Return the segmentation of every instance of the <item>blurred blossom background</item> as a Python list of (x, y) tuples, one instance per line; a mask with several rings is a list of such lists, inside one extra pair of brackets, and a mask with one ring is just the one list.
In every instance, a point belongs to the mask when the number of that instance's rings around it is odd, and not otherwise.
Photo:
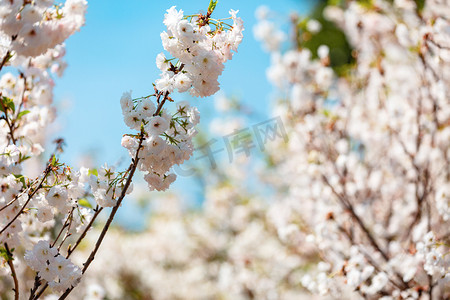
[[(450, 180), (449, 158), (450, 124), (450, 3), (444, 0), (266, 1), (220, 0), (212, 16), (228, 16), (229, 9), (236, 9), (245, 26), (243, 42), (219, 78), (221, 91), (213, 97), (197, 98), (173, 93), (175, 101), (187, 101), (200, 110), (201, 120), (195, 140), (196, 151), (189, 161), (174, 169), (178, 180), (166, 193), (150, 192), (141, 174), (133, 178), (133, 191), (125, 200), (92, 265), (72, 295), (73, 299), (268, 299), (272, 300), (317, 299), (449, 299), (450, 263)], [(130, 163), (127, 150), (121, 147), (121, 136), (129, 131), (124, 124), (119, 101), (122, 93), (131, 90), (135, 98), (154, 93), (152, 84), (160, 75), (154, 59), (162, 50), (160, 35), (166, 10), (174, 5), (188, 15), (207, 10), (209, 0), (177, 1), (121, 1), (91, 0), (88, 7), (85, 26), (66, 42), (68, 66), (63, 77), (55, 79), (55, 94), (58, 116), (52, 129), (52, 136), (65, 138), (65, 150), (60, 159), (69, 165), (97, 168), (104, 163), (122, 170)], [(72, 258), (79, 266), (98, 236), (98, 227), (93, 228)]]

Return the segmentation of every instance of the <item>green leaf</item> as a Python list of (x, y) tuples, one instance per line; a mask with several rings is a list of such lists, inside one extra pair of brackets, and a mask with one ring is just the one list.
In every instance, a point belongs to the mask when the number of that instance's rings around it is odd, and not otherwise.
[(208, 8), (208, 12), (212, 13), (214, 10), (218, 2), (218, 0), (210, 0), (209, 6)]
[(2, 257), (7, 261), (12, 261), (13, 259), (13, 257), (9, 255), (6, 249), (7, 248), (1, 247), (0, 250), (0, 257)]
[(22, 153), (20, 153), (19, 156), (19, 163), (20, 163), (32, 157), (30, 156), (22, 155)]
[(21, 182), (24, 189), (27, 188), (26, 181), (25, 182), (25, 177), (23, 175), (19, 174), (13, 174), (16, 178), (17, 179)]
[(19, 119), (23, 116), (31, 112), (29, 110), (25, 110), (23, 111), (22, 111), (18, 114), (17, 119)]
[(425, 0), (415, 0), (417, 9), (417, 10), (420, 14), (423, 10), (425, 6)]
[(78, 200), (78, 204), (84, 207), (87, 207), (92, 209), (93, 208), (89, 201), (85, 198), (80, 199)]
[(358, 0), (357, 2), (363, 7), (367, 9), (372, 9), (374, 8), (374, 4), (372, 0)]
[(91, 175), (97, 176), (98, 178), (98, 170), (96, 169), (89, 169), (89, 170), (88, 174)]
[(1, 111), (5, 113), (7, 112), (4, 110), (10, 109), (14, 114), (15, 110), (15, 106), (13, 100), (7, 97), (3, 96), (2, 96), (0, 100), (1, 101), (0, 110)]

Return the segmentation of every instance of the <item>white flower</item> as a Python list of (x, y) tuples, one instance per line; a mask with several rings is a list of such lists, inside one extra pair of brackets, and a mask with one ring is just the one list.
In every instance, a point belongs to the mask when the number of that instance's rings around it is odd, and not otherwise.
[(172, 93), (174, 89), (174, 85), (173, 74), (172, 72), (165, 72), (161, 74), (161, 78), (157, 79), (155, 82), (156, 88), (160, 91)]
[(192, 40), (193, 36), (193, 33), (194, 29), (191, 23), (190, 23), (186, 20), (182, 20), (178, 23), (177, 28), (177, 33), (178, 37), (182, 38), (184, 42), (185, 41)]
[(51, 207), (47, 206), (43, 206), (39, 208), (38, 209), (37, 217), (40, 222), (46, 222), (52, 220), (54, 216), (52, 211)]
[(389, 280), (387, 274), (383, 272), (380, 272), (372, 278), (372, 282), (371, 286), (367, 288), (367, 292), (369, 295), (373, 295), (377, 293), (377, 292), (381, 290), (385, 287)]
[(183, 73), (178, 73), (180, 74), (175, 75), (175, 87), (180, 93), (185, 92), (191, 87), (192, 81), (190, 77)]
[(36, 244), (35, 244), (32, 250), (27, 250), (25, 254), (25, 260), (30, 267), (37, 271), (42, 270), (46, 265), (48, 261), (52, 261), (58, 252), (55, 248), (50, 248), (48, 241), (41, 240)]
[(165, 132), (169, 127), (167, 120), (159, 116), (154, 116), (156, 117), (151, 118), (147, 124), (145, 125), (145, 129), (150, 135), (154, 135), (157, 136)]
[(133, 110), (133, 104), (131, 96), (131, 92), (124, 92), (120, 100), (122, 111), (124, 115), (127, 114)]
[(86, 297), (83, 299), (88, 300), (100, 300), (104, 299), (105, 295), (105, 290), (99, 285), (94, 283), (90, 283), (87, 287)]
[(156, 64), (159, 70), (160, 69), (162, 71), (167, 71), (169, 69), (170, 65), (165, 56), (162, 52), (158, 54), (156, 58)]
[(142, 119), (138, 111), (132, 111), (125, 114), (124, 115), (124, 121), (127, 126), (131, 129), (139, 130), (140, 128)]
[(200, 121), (200, 113), (196, 107), (191, 107), (188, 112), (189, 117), (189, 121), (191, 122), (193, 126), (197, 125)]
[(167, 13), (163, 16), (165, 17), (163, 22), (169, 30), (173, 31), (175, 30), (178, 23), (179, 22), (182, 20), (183, 16), (183, 10), (179, 10), (178, 12), (175, 8), (177, 6), (172, 6), (171, 8), (167, 10)]
[(107, 190), (103, 188), (99, 188), (93, 193), (96, 203), (97, 201), (97, 204), (103, 207), (112, 207), (116, 205), (117, 200), (112, 198), (112, 194), (111, 189), (107, 194)]
[(151, 102), (150, 98), (143, 98), (138, 107), (138, 112), (141, 117), (145, 119), (150, 118), (152, 117), (155, 112), (156, 108), (152, 101)]
[(58, 276), (62, 277), (66, 277), (70, 276), (70, 272), (72, 272), (71, 263), (70, 261), (61, 255), (59, 255), (55, 257), (51, 264), (52, 264), (52, 266), (55, 270)]
[(126, 135), (122, 137), (121, 145), (128, 150), (137, 148), (138, 144), (138, 141), (134, 138), (127, 135)]
[(44, 266), (42, 269), (39, 270), (39, 276), (45, 280), (50, 282), (54, 280), (56, 278), (57, 274), (56, 269), (55, 269), (52, 264)]
[(160, 137), (156, 135), (152, 135), (147, 139), (145, 141), (145, 150), (151, 155), (157, 155), (162, 151), (163, 151), (166, 144), (164, 140)]
[(60, 211), (63, 212), (68, 209), (71, 203), (69, 203), (68, 198), (68, 192), (66, 188), (59, 185), (56, 185), (50, 189), (46, 197), (47, 200), (50, 205), (56, 208)]

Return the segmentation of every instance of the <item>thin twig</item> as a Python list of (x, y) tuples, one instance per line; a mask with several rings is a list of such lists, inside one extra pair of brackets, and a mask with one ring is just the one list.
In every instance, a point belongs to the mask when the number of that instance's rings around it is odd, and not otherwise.
[(67, 230), (59, 246), (58, 247), (58, 252), (59, 252), (62, 246), (67, 239), (67, 238), (71, 236), (71, 235), (70, 231), (73, 220), (73, 212), (75, 208), (76, 207), (73, 207), (70, 213), (70, 217), (68, 217), (69, 221), (68, 225), (67, 226)]
[(11, 275), (13, 278), (14, 284), (14, 288), (13, 290), (15, 293), (14, 299), (17, 300), (19, 299), (19, 284), (14, 266), (13, 261), (13, 255), (9, 248), (7, 243), (4, 243), (6, 251), (7, 257), (8, 255), (7, 263), (9, 266), (11, 270)]
[(354, 219), (365, 234), (374, 248), (380, 253), (385, 261), (389, 261), (387, 254), (383, 251), (365, 225), (360, 218), (356, 213), (353, 208), (353, 207), (343, 196), (339, 194), (329, 182), (325, 176), (321, 176), (326, 184), (330, 187), (332, 191), (337, 197), (346, 210), (349, 211), (353, 219)]
[(0, 64), (0, 72), (8, 60), (10, 56), (11, 52), (12, 51), (8, 50), (5, 55)]
[[(84, 274), (94, 259), (97, 252), (113, 220), (116, 213), (122, 202), (131, 183), (133, 177), (138, 165), (139, 159), (139, 153), (142, 146), (142, 142), (144, 141), (144, 133), (143, 128), (141, 131), (139, 144), (134, 158), (130, 167), (130, 172), (126, 182), (120, 196), (117, 201), (116, 205), (113, 208), (107, 221), (104, 226), (102, 231), (97, 241), (93, 250), (90, 255), (86, 261), (82, 270), (82, 274)], [(63, 295), (58, 300), (63, 300), (70, 294), (74, 287), (72, 286), (71, 288), (67, 289)], [(163, 101), (167, 98), (167, 92), (166, 94)]]
[[(30, 296), (29, 300), (33, 300), (37, 299), (42, 295), (49, 285), (48, 286), (48, 282), (45, 283), (45, 284), (38, 293), (34, 296), (35, 295), (30, 295)], [(36, 287), (39, 287), (40, 283), (40, 282), (39, 280), (39, 285)], [(36, 277), (39, 278), (39, 276)]]
[(153, 116), (155, 116), (159, 115), (159, 112), (160, 114), (162, 108), (165, 103), (165, 102), (168, 98), (168, 96), (169, 92), (167, 91), (164, 95), (163, 101), (162, 99), (160, 103), (159, 100), (159, 96), (158, 99), (159, 104)]
[(87, 233), (87, 232), (91, 227), (93, 223), (97, 217), (103, 209), (103, 207), (97, 207), (94, 215), (85, 229), (76, 242), (74, 246), (68, 249), (68, 254), (67, 252), (66, 258), (69, 258), (70, 256), (78, 246), (84, 238)]
[(19, 196), (21, 196), (29, 190), (29, 188), (28, 188), (24, 190), (20, 193), (15, 196), (14, 199), (13, 199), (4, 206), (0, 208), (0, 212), (5, 209), (11, 205), (21, 197)]
[(32, 300), (34, 297), (35, 293), (39, 286), (40, 286), (41, 282), (39, 275), (36, 274), (33, 288), (30, 291), (30, 295), (29, 300)]
[[(353, 207), (349, 201), (342, 195), (337, 192), (324, 175), (321, 175), (324, 181), (331, 189), (334, 195), (338, 198), (339, 202), (351, 215), (365, 235), (368, 239), (370, 243), (375, 249), (377, 251), (381, 254), (382, 258), (387, 262), (389, 262), (389, 258), (385, 251), (383, 251), (374, 238), (361, 219), (356, 213)], [(409, 285), (403, 280), (401, 275), (397, 273), (395, 274), (401, 282), (406, 289)]]
[[(387, 274), (389, 273), (387, 272), (382, 270), (380, 266), (376, 263), (368, 253), (361, 248), (360, 250), (369, 263), (379, 272), (384, 272)], [(353, 238), (334, 218), (333, 219), (337, 225), (339, 230), (343, 233), (346, 238), (347, 236), (347, 238), (351, 244), (354, 244), (355, 242)], [(391, 278), (388, 275), (388, 280), (395, 286), (400, 289), (402, 289), (402, 287), (396, 282)]]
[(36, 193), (42, 186), (43, 183), (51, 170), (51, 166), (49, 162), (44, 172), (44, 175), (39, 184), (32, 192), (28, 193), (28, 198), (27, 200), (20, 210), (13, 218), (0, 232), (1, 235), (17, 218), (21, 215), (28, 204), (32, 198)]
[(10, 121), (8, 117), (8, 112), (7, 112), (9, 108), (2, 102), (4, 101), (0, 101), (0, 105), (1, 104), (5, 115), (1, 118), (4, 119), (9, 128), (9, 135), (11, 139), (11, 142), (15, 145), (17, 141), (16, 140), (14, 136), (14, 124), (10, 122)]
[[(94, 215), (78, 239), (73, 247), (69, 247), (68, 252), (65, 258), (69, 258), (70, 256), (79, 245), (86, 235), (88, 230), (91, 228), (95, 220), (100, 213), (103, 209), (103, 207), (96, 206), (95, 213)], [(36, 295), (37, 296), (30, 297), (30, 300), (35, 300), (39, 298), (44, 292), (47, 288), (48, 287), (48, 283), (46, 283)]]
[[(55, 246), (59, 238), (64, 230), (69, 224), (69, 218), (71, 221), (72, 217), (72, 216), (74, 208), (73, 206), (65, 221), (60, 231), (54, 241), (50, 246), (52, 249)], [(58, 250), (59, 252), (59, 247)]]

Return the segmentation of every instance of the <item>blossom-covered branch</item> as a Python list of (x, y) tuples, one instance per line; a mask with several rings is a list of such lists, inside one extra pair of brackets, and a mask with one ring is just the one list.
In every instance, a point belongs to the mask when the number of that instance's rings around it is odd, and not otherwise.
[[(76, 170), (62, 163), (54, 153), (39, 177), (33, 180), (26, 175), (30, 170), (23, 167), (26, 160), (39, 164), (38, 157), (44, 150), (45, 130), (55, 116), (55, 110), (52, 106), (52, 75), (61, 76), (66, 64), (62, 59), (65, 52), (62, 42), (83, 25), (87, 4), (86, 0), (68, 0), (61, 4), (55, 4), (51, 1), (11, 1), (0, 4), (1, 69), (8, 67), (17, 68), (19, 76), (6, 72), (0, 80), (0, 92), (1, 130), (0, 182), (2, 186), (0, 202), (0, 242), (6, 246), (6, 254), (10, 253), (6, 245), (14, 245), (16, 261), (20, 267), (20, 274), (16, 272), (8, 256), (7, 260), (14, 279), (16, 299), (19, 294), (18, 275), (26, 276), (28, 267), (35, 271), (34, 282), (29, 299), (39, 299), (50, 287), (54, 293), (64, 292), (60, 299), (65, 298), (75, 287), (93, 260), (123, 200), (132, 190), (132, 181), (137, 169), (145, 173), (150, 190), (166, 190), (177, 176), (169, 171), (174, 165), (178, 165), (189, 159), (193, 150), (192, 138), (196, 133), (195, 126), (199, 121), (199, 111), (187, 103), (178, 103), (174, 114), (164, 106), (173, 100), (170, 93), (190, 91), (193, 95), (202, 97), (214, 94), (218, 89), (218, 77), (224, 68), (223, 64), (232, 57), (242, 39), (242, 21), (236, 17), (236, 11), (231, 11), (232, 24), (216, 21), (214, 27), (210, 27), (209, 20), (215, 8), (210, 6), (206, 17), (200, 14), (190, 16), (189, 20), (173, 7), (167, 11), (164, 22), (168, 28), (162, 35), (163, 47), (173, 55), (173, 59), (160, 61), (163, 54), (158, 55), (157, 66), (162, 70), (161, 77), (153, 86), (154, 94), (134, 99), (126, 92), (120, 101), (125, 122), (130, 128), (140, 132), (123, 135), (122, 145), (128, 149), (132, 160), (128, 169), (120, 173), (107, 165), (97, 169), (83, 168)], [(83, 240), (105, 206), (113, 208), (89, 256), (81, 269), (69, 259)], [(73, 246), (69, 245), (65, 254), (63, 246), (73, 236), (78, 236)], [(57, 139), (57, 151), (62, 151), (63, 139)], [(27, 287), (21, 283), (21, 296), (27, 291)], [(96, 203), (94, 210), (92, 202)]]

